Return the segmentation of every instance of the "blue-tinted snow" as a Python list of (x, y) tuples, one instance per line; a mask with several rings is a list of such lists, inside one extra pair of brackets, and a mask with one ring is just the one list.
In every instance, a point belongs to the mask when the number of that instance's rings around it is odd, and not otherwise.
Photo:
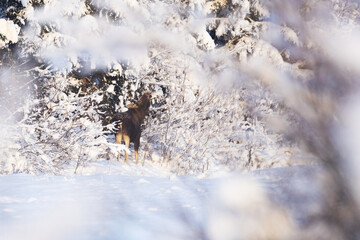
[[(206, 236), (206, 227), (208, 220), (211, 203), (218, 193), (218, 187), (225, 179), (229, 179), (233, 176), (201, 179), (195, 176), (172, 177), (111, 175), (101, 174), (88, 176), (46, 176), (12, 175), (0, 177), (0, 239), (14, 240), (19, 239), (75, 239), (79, 240), (84, 239), (194, 239)], [(317, 167), (290, 167), (257, 171), (245, 174), (235, 174), (254, 178), (265, 188), (273, 202), (283, 205), (299, 224), (303, 223), (310, 214), (318, 208), (319, 198), (315, 181), (321, 169)]]

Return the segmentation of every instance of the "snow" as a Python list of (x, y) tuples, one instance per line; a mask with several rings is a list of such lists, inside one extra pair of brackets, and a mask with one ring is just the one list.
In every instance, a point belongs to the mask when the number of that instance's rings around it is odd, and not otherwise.
[(18, 42), (18, 36), (21, 28), (12, 21), (3, 19), (0, 19), (0, 35), (1, 35), (6, 39), (0, 38), (0, 48), (4, 48), (9, 42), (14, 43)]
[(18, 2), (22, 2), (21, 3), (24, 7), (28, 5), (27, 4), (31, 1), (29, 0), (17, 0)]
[[(14, 240), (21, 239), (37, 240), (48, 239), (191, 239), (198, 239), (205, 236), (211, 239), (244, 239), (274, 237), (278, 239), (288, 239), (295, 225), (305, 221), (309, 211), (308, 207), (317, 203), (316, 186), (306, 187), (309, 182), (316, 180), (315, 176), (320, 173), (318, 167), (294, 167), (257, 171), (249, 173), (233, 173), (220, 177), (200, 178), (193, 176), (170, 177), (164, 169), (155, 169), (149, 166), (145, 167), (136, 166), (139, 172), (143, 170), (142, 175), (133, 174), (135, 166), (130, 166), (121, 172), (107, 171), (86, 176), (73, 175), (61, 176), (53, 176), (9, 175), (0, 177), (0, 239)], [(126, 165), (113, 163), (111, 167), (118, 166), (117, 170)], [(96, 167), (100, 172), (109, 167), (103, 164), (104, 168)], [(283, 207), (276, 206), (280, 202), (284, 203)], [(292, 201), (294, 196), (299, 201)]]

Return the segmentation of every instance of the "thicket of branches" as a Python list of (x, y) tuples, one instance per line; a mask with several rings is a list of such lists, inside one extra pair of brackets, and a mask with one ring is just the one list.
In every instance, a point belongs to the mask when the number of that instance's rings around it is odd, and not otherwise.
[[(267, 56), (277, 52), (281, 61), (278, 51), (260, 39), (261, 24), (267, 13), (265, 7), (257, 2), (182, 2), (144, 1), (136, 3), (125, 1), (118, 3), (111, 1), (73, 1), (39, 1), (5, 1), (1, 7), (9, 30), (15, 30), (3, 33), (3, 79), (7, 79), (7, 74), (12, 75), (12, 91), (5, 90), (3, 95), (19, 93), (9, 110), (14, 118), (4, 120), (7, 130), (13, 129), (14, 133), (3, 143), (2, 173), (20, 172), (61, 172), (64, 167), (99, 159), (110, 159), (114, 150), (110, 119), (115, 112), (125, 110), (126, 103), (136, 98), (145, 90), (152, 91), (154, 97), (152, 111), (145, 128), (142, 148), (144, 159), (155, 161), (169, 165), (179, 173), (190, 173), (204, 172), (210, 167), (220, 164), (232, 168), (262, 168), (292, 164), (289, 157), (297, 153), (281, 135), (269, 130), (263, 120), (263, 115), (283, 112), (281, 101), (261, 84), (248, 81), (241, 73), (240, 63), (258, 52)], [(98, 139), (107, 139), (107, 153), (99, 146), (106, 141)], [(1, 106), (5, 109), (7, 100), (5, 96)]]

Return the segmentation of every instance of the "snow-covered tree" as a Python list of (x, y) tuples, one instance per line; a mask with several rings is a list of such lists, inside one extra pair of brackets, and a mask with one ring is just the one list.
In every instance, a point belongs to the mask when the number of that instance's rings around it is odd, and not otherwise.
[[(151, 113), (144, 129), (142, 148), (144, 159), (171, 166), (178, 173), (197, 173), (219, 165), (234, 169), (254, 169), (303, 163), (310, 157), (301, 152), (291, 135), (279, 132), (284, 125), (296, 126), (298, 120), (290, 102), (285, 103), (283, 94), (293, 94), (286, 89), (286, 82), (262, 81), (270, 74), (281, 79), (283, 74), (293, 76), (301, 84), (305, 84), (314, 74), (310, 66), (314, 62), (301, 51), (316, 49), (294, 21), (276, 22), (276, 5), (256, 0), (228, 1), (91, 1), (80, 0), (72, 1), (10, 1), (3, 7), (6, 19), (2, 19), (7, 31), (3, 33), (3, 58), (7, 65), (26, 77), (20, 85), (25, 86), (30, 97), (21, 98), (22, 111), (17, 107), (11, 111), (21, 113), (13, 124), (25, 124), (31, 130), (37, 125), (49, 135), (57, 129), (72, 134), (62, 138), (61, 146), (66, 146), (66, 141), (74, 141), (81, 125), (91, 124), (96, 131), (87, 133), (89, 142), (79, 141), (78, 149), (86, 149), (90, 146), (98, 146), (97, 140), (106, 138), (111, 145), (114, 139), (105, 135), (109, 132), (112, 115), (117, 111), (126, 110), (124, 106), (147, 90), (152, 91), (154, 97)], [(333, 2), (335, 20), (343, 22), (347, 19), (356, 20), (356, 14), (347, 6)], [(44, 133), (32, 130), (21, 137), (44, 140)], [(72, 150), (59, 153), (64, 162), (78, 161), (79, 156), (70, 161)], [(55, 153), (47, 158), (55, 162), (60, 158)], [(103, 156), (103, 149), (99, 147), (96, 156)], [(304, 17), (308, 11), (304, 2), (303, 11)], [(33, 143), (25, 146), (35, 148), (37, 143)], [(41, 153), (34, 153), (34, 159)]]
[[(23, 71), (37, 80), (29, 79), (35, 99), (40, 104), (27, 104), (35, 109), (27, 110), (42, 116), (32, 116), (33, 122), (23, 119), (28, 124), (44, 124), (53, 130), (61, 129), (60, 122), (65, 126), (64, 133), (74, 126), (79, 126), (92, 99), (96, 98), (98, 103), (89, 118), (98, 129), (99, 123), (108, 124), (115, 111), (124, 110), (125, 103), (138, 96), (145, 90), (152, 90), (155, 94), (151, 115), (145, 129), (143, 149), (145, 158), (168, 164), (179, 173), (202, 172), (213, 166), (220, 164), (232, 168), (260, 168), (286, 164), (291, 164), (287, 155), (293, 153), (280, 135), (268, 130), (259, 113), (281, 112), (281, 104), (263, 86), (250, 82), (241, 76), (241, 67), (234, 59), (238, 56), (262, 54), (278, 61), (282, 58), (277, 51), (261, 39), (259, 23), (268, 15), (266, 8), (258, 2), (214, 2), (194, 1), (187, 2), (157, 1), (148, 2), (116, 1), (21, 1), (23, 8), (17, 6), (17, 20), (21, 29), (17, 55), (21, 62), (31, 61)], [(62, 115), (48, 105), (72, 107), (76, 102), (77, 108)], [(61, 151), (63, 162), (68, 162), (72, 151)], [(55, 162), (60, 158), (53, 153), (47, 158)], [(102, 133), (97, 131), (91, 136), (97, 140)], [(67, 140), (77, 138), (76, 131)], [(249, 42), (243, 41), (250, 35)], [(43, 155), (35, 152), (34, 157)], [(33, 148), (35, 143), (26, 146)], [(84, 149), (89, 147), (84, 143)]]

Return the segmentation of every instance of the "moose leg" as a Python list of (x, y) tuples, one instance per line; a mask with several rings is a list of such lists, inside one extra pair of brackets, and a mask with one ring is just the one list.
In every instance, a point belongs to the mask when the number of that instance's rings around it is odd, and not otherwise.
[[(115, 137), (116, 142), (117, 144), (121, 144), (122, 140), (122, 133), (120, 132), (118, 132)], [(118, 153), (117, 161), (120, 161), (120, 150)]]
[(135, 154), (136, 164), (138, 164), (138, 151), (140, 144), (140, 138), (137, 138), (134, 142), (134, 150)]
[[(127, 148), (129, 148), (130, 142), (130, 137), (126, 135), (122, 136), (124, 137), (124, 141)], [(125, 161), (128, 165), (129, 162), (128, 161), (128, 154), (126, 150), (125, 153)]]

